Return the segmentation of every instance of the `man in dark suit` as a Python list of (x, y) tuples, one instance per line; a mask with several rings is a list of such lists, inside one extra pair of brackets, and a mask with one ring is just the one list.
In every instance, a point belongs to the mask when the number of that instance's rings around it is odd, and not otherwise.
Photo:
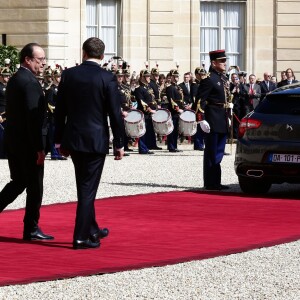
[(191, 77), (189, 72), (188, 72), (184, 74), (184, 80), (179, 85), (182, 89), (184, 98), (184, 102), (186, 105), (190, 105), (192, 103), (191, 90), (190, 77)]
[(276, 89), (276, 84), (271, 81), (271, 74), (269, 72), (265, 72), (264, 75), (264, 80), (260, 82), (261, 94), (261, 100), (268, 94), (272, 91)]
[(228, 83), (228, 78), (224, 75), (226, 68), (226, 57), (224, 49), (209, 52), (211, 62), (210, 71), (210, 75), (200, 81), (196, 101), (200, 100), (200, 110), (202, 119), (200, 122), (201, 129), (206, 133), (205, 139), (204, 160), (204, 188), (207, 190), (221, 190), (228, 189), (229, 187), (221, 184), (221, 163), (224, 153), (227, 135), (229, 130), (228, 125), (228, 116), (225, 108), (230, 108), (225, 90)]
[(285, 71), (286, 77), (286, 79), (281, 81), (279, 85), (278, 83), (278, 87), (279, 87), (295, 83), (298, 83), (298, 80), (296, 80), (294, 72), (291, 68), (289, 68)]
[(256, 82), (256, 77), (254, 74), (250, 74), (249, 77), (249, 83), (245, 84), (244, 87), (244, 102), (241, 109), (244, 115), (248, 114), (251, 111), (259, 104), (261, 96), (261, 89), (260, 85)]
[(73, 241), (73, 249), (99, 248), (100, 239), (108, 235), (108, 230), (99, 228), (96, 219), (94, 203), (106, 156), (109, 152), (109, 136), (108, 115), (113, 134), (115, 147), (114, 151), (116, 160), (122, 159), (124, 152), (124, 125), (121, 113), (121, 101), (119, 96), (116, 75), (100, 67), (100, 63), (104, 56), (105, 44), (99, 39), (94, 37), (86, 40), (83, 44), (83, 64), (63, 71), (58, 89), (55, 116), (55, 143), (60, 152), (66, 156), (70, 154), (74, 165), (78, 198)]
[(6, 111), (7, 121), (5, 132), (5, 143), (10, 171), (12, 181), (7, 184), (0, 193), (0, 213), (9, 204), (15, 200), (25, 189), (27, 191), (23, 238), (25, 240), (49, 240), (54, 238), (52, 236), (44, 234), (38, 226), (38, 224), (43, 193), (43, 186), (44, 164), (45, 154), (44, 150), (46, 133), (44, 128), (46, 113), (46, 104), (42, 88), (35, 75), (43, 71), (46, 62), (44, 50), (37, 43), (31, 43), (24, 46), (20, 53), (20, 60), (21, 66), (17, 73), (12, 76), (7, 85), (6, 93), (7, 101)]

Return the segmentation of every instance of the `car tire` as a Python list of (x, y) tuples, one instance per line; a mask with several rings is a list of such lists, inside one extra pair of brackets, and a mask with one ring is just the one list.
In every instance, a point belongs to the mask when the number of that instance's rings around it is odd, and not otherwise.
[(268, 192), (271, 187), (272, 184), (269, 182), (264, 181), (256, 179), (246, 177), (242, 176), (238, 176), (238, 179), (241, 190), (245, 193), (250, 194), (264, 194)]

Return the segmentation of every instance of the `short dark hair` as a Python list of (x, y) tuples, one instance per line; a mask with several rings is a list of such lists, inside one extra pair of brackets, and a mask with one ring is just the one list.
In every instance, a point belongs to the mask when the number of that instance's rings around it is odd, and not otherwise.
[(23, 63), (25, 61), (25, 57), (31, 57), (32, 59), (33, 55), (34, 48), (35, 46), (40, 47), (42, 47), (37, 43), (30, 43), (26, 45), (25, 45), (20, 52), (20, 63)]
[(103, 55), (104, 54), (105, 46), (104, 42), (98, 38), (94, 37), (90, 37), (92, 38), (89, 38), (84, 42), (82, 48), (84, 52), (85, 50), (86, 55), (90, 58), (94, 58), (99, 59), (101, 55)]

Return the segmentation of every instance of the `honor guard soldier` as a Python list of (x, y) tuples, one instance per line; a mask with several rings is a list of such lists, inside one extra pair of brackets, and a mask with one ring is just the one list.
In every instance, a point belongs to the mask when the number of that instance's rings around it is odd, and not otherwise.
[(151, 115), (156, 112), (157, 107), (157, 103), (155, 100), (155, 96), (153, 90), (149, 85), (150, 81), (150, 72), (146, 69), (140, 71), (139, 86), (135, 90), (135, 97), (138, 104), (137, 108), (143, 112), (145, 120), (146, 132), (143, 136), (139, 138), (138, 145), (140, 155), (141, 154), (153, 154), (155, 153), (149, 150), (158, 148), (156, 145), (156, 137), (153, 126)]
[(229, 131), (229, 124), (228, 115), (226, 110), (229, 106), (226, 91), (228, 78), (224, 75), (226, 68), (226, 55), (224, 50), (217, 50), (209, 52), (211, 64), (210, 69), (210, 75), (206, 78), (200, 81), (196, 100), (200, 100), (200, 106), (201, 118), (200, 125), (203, 131), (206, 132), (205, 140), (204, 159), (204, 186), (206, 190), (222, 190), (230, 188), (221, 184), (221, 163), (224, 153), (227, 135)]
[(47, 137), (48, 147), (50, 151), (51, 155), (51, 160), (67, 160), (67, 158), (61, 155), (55, 147), (54, 141), (55, 123), (55, 117), (54, 117), (57, 98), (58, 86), (60, 82), (61, 78), (61, 69), (57, 68), (56, 68), (52, 71), (52, 75), (51, 79), (52, 83), (50, 87), (49, 88), (45, 90), (45, 97), (47, 102), (48, 122), (48, 133)]
[(178, 134), (179, 118), (180, 113), (182, 113), (184, 109), (184, 104), (183, 93), (182, 89), (178, 85), (179, 76), (179, 72), (175, 69), (171, 70), (170, 70), (169, 74), (171, 77), (171, 83), (166, 89), (166, 93), (168, 101), (168, 108), (171, 113), (174, 127), (174, 130), (167, 136), (167, 140), (168, 148), (169, 152), (182, 152), (182, 150), (178, 150), (177, 147)]
[(7, 84), (12, 74), (12, 73), (8, 67), (5, 67), (1, 69), (0, 78), (0, 159), (5, 159), (6, 157), (5, 151), (4, 148), (4, 131), (6, 123), (6, 118), (5, 114), (6, 108), (6, 99), (5, 95), (6, 89)]

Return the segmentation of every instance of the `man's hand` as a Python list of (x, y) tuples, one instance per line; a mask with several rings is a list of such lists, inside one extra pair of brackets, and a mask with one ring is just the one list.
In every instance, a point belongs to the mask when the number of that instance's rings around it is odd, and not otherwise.
[(210, 131), (210, 127), (209, 123), (205, 120), (203, 120), (199, 122), (201, 128), (205, 133), (209, 133)]
[(115, 152), (115, 158), (113, 159), (117, 160), (121, 160), (123, 158), (124, 154), (124, 150), (123, 148), (121, 149), (115, 149), (114, 154)]
[(44, 151), (41, 151), (37, 152), (37, 165), (43, 165), (44, 163), (45, 157), (45, 153)]

